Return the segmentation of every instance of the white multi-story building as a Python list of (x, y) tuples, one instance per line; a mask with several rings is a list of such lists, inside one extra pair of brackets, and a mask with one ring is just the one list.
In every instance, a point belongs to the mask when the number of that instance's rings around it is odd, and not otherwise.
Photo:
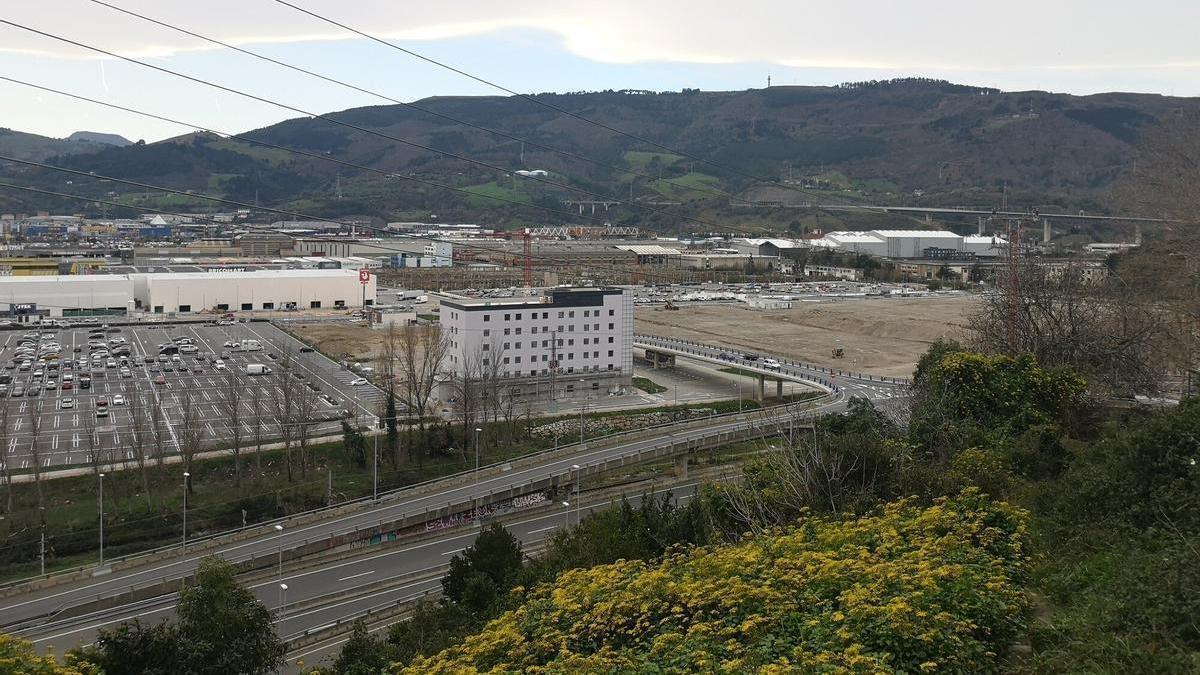
[(583, 393), (620, 391), (632, 383), (633, 299), (630, 291), (612, 288), (567, 288), (548, 290), (544, 296), (489, 299), (450, 297), (441, 300), (440, 319), (449, 341), (444, 371), (453, 378), (491, 378), (511, 380), (509, 393), (524, 400), (546, 399), (578, 396)]

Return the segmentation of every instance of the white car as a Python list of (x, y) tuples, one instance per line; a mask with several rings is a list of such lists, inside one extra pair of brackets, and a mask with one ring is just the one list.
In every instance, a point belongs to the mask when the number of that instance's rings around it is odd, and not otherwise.
[(112, 399), (112, 405), (117, 406), (121, 406), (125, 405), (126, 401), (125, 397), (121, 394), (115, 394)]
[(215, 361), (214, 365), (217, 370), (225, 370), (226, 366), (223, 360), (219, 359)]
[(781, 363), (777, 360), (768, 358), (762, 361), (762, 366), (767, 369), (772, 370), (781, 370)]
[(235, 349), (241, 346), (239, 342), (226, 340), (223, 344), (223, 348), (228, 348)]
[(352, 386), (359, 386), (368, 384), (370, 382), (364, 378), (356, 378), (349, 383)]
[(73, 398), (67, 397), (63, 397), (60, 402), (60, 409), (74, 409), (74, 403)]

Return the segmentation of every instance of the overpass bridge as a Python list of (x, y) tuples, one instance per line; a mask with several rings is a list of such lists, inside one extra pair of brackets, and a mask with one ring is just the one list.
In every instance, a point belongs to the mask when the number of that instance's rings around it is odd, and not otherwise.
[[(756, 359), (748, 359), (742, 350), (679, 339), (642, 334), (634, 336), (633, 347), (645, 350), (647, 358), (656, 368), (674, 364), (675, 358), (680, 357), (737, 369), (757, 376), (755, 399), (761, 402), (765, 395), (765, 384), (768, 379), (776, 382), (776, 398), (782, 398), (784, 381), (800, 383), (835, 394), (844, 393), (873, 399), (894, 397), (910, 384), (908, 379), (880, 376), (813, 365), (780, 357), (758, 354)], [(779, 369), (763, 367), (762, 360), (773, 357), (780, 365)]]

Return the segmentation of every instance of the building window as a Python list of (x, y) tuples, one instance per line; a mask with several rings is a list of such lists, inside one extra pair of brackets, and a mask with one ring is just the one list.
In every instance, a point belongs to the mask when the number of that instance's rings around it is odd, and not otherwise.
[(511, 320), (511, 314), (506, 314), (508, 313), (504, 314), (504, 319), (506, 322)]
[(482, 351), (490, 351), (490, 344), (486, 343), (482, 345)]
[(569, 352), (568, 355), (568, 360), (573, 360), (574, 358), (574, 354), (573, 352)]
[(486, 314), (483, 317), (483, 321), (485, 322), (489, 322), (490, 320), (490, 315)]
[(517, 313), (516, 316), (516, 320), (518, 321), (522, 320), (522, 315), (521, 313)]
[(614, 351), (613, 350), (609, 350), (607, 353), (608, 357), (613, 357), (614, 353)]
[(583, 332), (587, 332), (588, 330), (588, 323), (587, 325), (586, 323), (582, 325), (582, 330)]
[(607, 366), (607, 369), (611, 371), (612, 370), (614, 369), (614, 365), (611, 363), (610, 362)]
[(483, 336), (486, 337), (490, 336), (490, 329), (483, 329)]
[(568, 339), (567, 341), (567, 345), (570, 346), (574, 346), (574, 340), (572, 339)]
[[(568, 367), (567, 372), (568, 373), (573, 373), (574, 371), (574, 367)], [(573, 391), (573, 388), (572, 389)]]
[(521, 335), (522, 331), (522, 329), (521, 327), (517, 327), (516, 329), (515, 327), (515, 334), (517, 335)]
[(610, 317), (615, 315), (615, 311), (611, 309), (610, 309), (608, 313)]
[(593, 358), (599, 358), (599, 353), (598, 351), (594, 351), (593, 354)]
[(543, 312), (542, 315), (542, 319), (548, 319), (549, 313), (550, 312)]
[(614, 330), (614, 325), (616, 324), (610, 323), (608, 325), (608, 330)]
[(575, 330), (575, 326), (574, 324), (570, 324), (569, 326), (568, 324), (568, 331), (574, 334)]
[(261, 307), (265, 310), (273, 310), (274, 308), (274, 303), (272, 302), (264, 302)]
[(153, 312), (161, 314), (164, 310), (163, 306), (159, 305), (161, 306), (154, 306)]
[(505, 364), (509, 364), (510, 362), (510, 358), (508, 357), (504, 357), (503, 359), (503, 363)]
[(521, 357), (519, 356), (515, 356), (514, 358), (514, 362), (517, 363), (521, 363)]
[(558, 314), (558, 318), (560, 319), (564, 318), (564, 312), (562, 311), (560, 311), (556, 314)]
[(504, 331), (504, 335), (510, 335), (510, 328), (505, 328)]
[(548, 359), (548, 355), (544, 354), (542, 354), (541, 357), (541, 361), (546, 362)]
[(485, 358), (482, 361), (482, 365), (488, 366), (490, 363), (489, 359)]
[(314, 309), (318, 309), (321, 308), (321, 302), (319, 301), (310, 301), (310, 308)]
[(600, 324), (593, 324), (593, 330), (598, 331), (600, 330)]
[(506, 351), (510, 349), (510, 344), (509, 342), (505, 342), (503, 346)]
[(334, 307), (337, 308), (345, 308), (345, 301), (343, 300), (335, 300)]
[(531, 369), (530, 372), (530, 376), (535, 376), (539, 373), (537, 373), (537, 369)]
[(180, 305), (178, 311), (181, 312), (191, 312), (191, 306), (189, 305)]
[(614, 343), (614, 338), (610, 336), (609, 338), (608, 336), (608, 343), (610, 344)]
[(569, 317), (567, 318), (575, 318), (575, 313), (572, 309), (570, 312), (569, 310)]

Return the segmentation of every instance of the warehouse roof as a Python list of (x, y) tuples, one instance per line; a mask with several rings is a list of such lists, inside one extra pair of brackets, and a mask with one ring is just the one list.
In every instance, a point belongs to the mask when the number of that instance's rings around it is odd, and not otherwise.
[(268, 270), (205, 272), (173, 273), (157, 273), (137, 275), (147, 277), (151, 280), (176, 281), (193, 281), (205, 279), (239, 279), (243, 280), (327, 277), (332, 278), (357, 277), (357, 270), (337, 269), (288, 269), (284, 270)]
[(614, 248), (634, 253), (637, 255), (678, 255), (682, 252), (678, 249), (657, 245), (619, 245)]
[(961, 236), (949, 231), (925, 230), (875, 230), (870, 234), (885, 238), (961, 238)]

